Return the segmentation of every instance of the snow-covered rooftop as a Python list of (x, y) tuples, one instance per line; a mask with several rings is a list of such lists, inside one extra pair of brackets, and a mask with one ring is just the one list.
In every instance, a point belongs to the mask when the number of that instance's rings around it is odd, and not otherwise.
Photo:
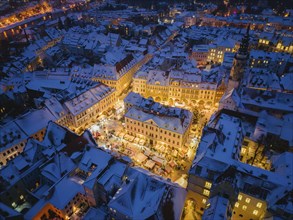
[(5, 148), (9, 148), (14, 145), (19, 143), (19, 142), (23, 141), (28, 138), (28, 135), (13, 121), (10, 122), (2, 126), (0, 126), (0, 146), (1, 151), (5, 149)]
[[(129, 175), (126, 181), (116, 193), (112, 200), (107, 204), (111, 211), (116, 211), (120, 213), (124, 216), (128, 216), (133, 219), (146, 219), (155, 215), (159, 216), (165, 219), (176, 219), (180, 217), (186, 193), (184, 189), (176, 185), (169, 182), (152, 177), (149, 173), (140, 169), (133, 169)], [(168, 210), (165, 209), (169, 206)]]
[(124, 100), (125, 103), (133, 107), (130, 108), (124, 116), (130, 118), (140, 121), (144, 122), (148, 122), (152, 121), (159, 127), (178, 133), (183, 134), (187, 130), (190, 125), (193, 116), (191, 112), (187, 110), (174, 107), (170, 107), (164, 106), (150, 99), (146, 99), (135, 93), (131, 91)]
[(77, 115), (95, 105), (115, 91), (111, 88), (101, 83), (100, 82), (97, 86), (85, 92), (70, 100), (65, 102), (64, 104), (70, 113), (74, 115)]
[(21, 116), (15, 120), (15, 123), (24, 130), (27, 135), (30, 136), (45, 128), (48, 125), (49, 121), (56, 121), (56, 117), (46, 108), (41, 108), (43, 109), (33, 110)]

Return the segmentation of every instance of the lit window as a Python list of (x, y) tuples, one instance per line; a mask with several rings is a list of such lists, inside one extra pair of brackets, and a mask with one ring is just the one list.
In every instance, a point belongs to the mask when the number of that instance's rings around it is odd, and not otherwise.
[(236, 209), (237, 208), (239, 207), (239, 203), (237, 201), (235, 204)]
[(202, 203), (205, 204), (206, 204), (206, 199), (202, 199)]
[(261, 208), (262, 207), (262, 203), (260, 202), (258, 202), (256, 206), (257, 208)]
[(204, 189), (203, 192), (204, 195), (209, 196), (210, 192), (209, 190)]
[(258, 215), (258, 210), (254, 210), (253, 213), (253, 215)]
[(238, 200), (242, 200), (242, 195), (238, 195)]
[(247, 206), (245, 205), (243, 205), (242, 208), (243, 210), (247, 210)]
[(213, 183), (208, 182), (205, 182), (205, 187), (209, 189), (211, 188), (212, 184)]
[(250, 203), (251, 199), (250, 198), (246, 198), (245, 202), (246, 200), (246, 203)]

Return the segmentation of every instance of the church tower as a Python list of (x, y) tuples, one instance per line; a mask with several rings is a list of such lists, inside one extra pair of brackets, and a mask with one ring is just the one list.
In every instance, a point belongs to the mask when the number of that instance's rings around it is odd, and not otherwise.
[(247, 30), (245, 35), (242, 39), (242, 41), (240, 45), (240, 47), (234, 58), (233, 63), (233, 64), (230, 75), (234, 81), (240, 81), (242, 78), (246, 67), (248, 63), (249, 55), (248, 49), (249, 45), (249, 33), (250, 25), (248, 25)]

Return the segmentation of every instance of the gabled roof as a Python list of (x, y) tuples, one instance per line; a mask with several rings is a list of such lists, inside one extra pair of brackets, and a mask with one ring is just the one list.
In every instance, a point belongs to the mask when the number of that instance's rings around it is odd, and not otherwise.
[(49, 179), (53, 182), (57, 182), (63, 175), (72, 170), (75, 166), (74, 162), (68, 157), (63, 153), (60, 153), (55, 155), (51, 163), (50, 163), (43, 168), (41, 174), (42, 172), (42, 175)]
[(109, 204), (109, 207), (120, 212), (126, 216), (128, 216), (132, 219), (146, 219), (152, 216), (157, 213), (162, 198), (165, 191), (165, 185), (156, 180), (151, 179), (150, 177), (138, 172), (133, 175), (129, 179), (115, 195)]
[(237, 107), (241, 105), (241, 101), (240, 97), (237, 92), (235, 88), (234, 88), (225, 94), (224, 95), (221, 99), (220, 102), (224, 102), (224, 101), (229, 99), (231, 98), (235, 103), (235, 104)]

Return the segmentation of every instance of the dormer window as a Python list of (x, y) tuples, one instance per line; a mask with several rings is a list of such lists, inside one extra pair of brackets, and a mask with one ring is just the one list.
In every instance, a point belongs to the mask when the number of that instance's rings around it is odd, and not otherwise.
[(175, 81), (171, 84), (174, 86), (178, 86), (180, 84), (176, 81)]

